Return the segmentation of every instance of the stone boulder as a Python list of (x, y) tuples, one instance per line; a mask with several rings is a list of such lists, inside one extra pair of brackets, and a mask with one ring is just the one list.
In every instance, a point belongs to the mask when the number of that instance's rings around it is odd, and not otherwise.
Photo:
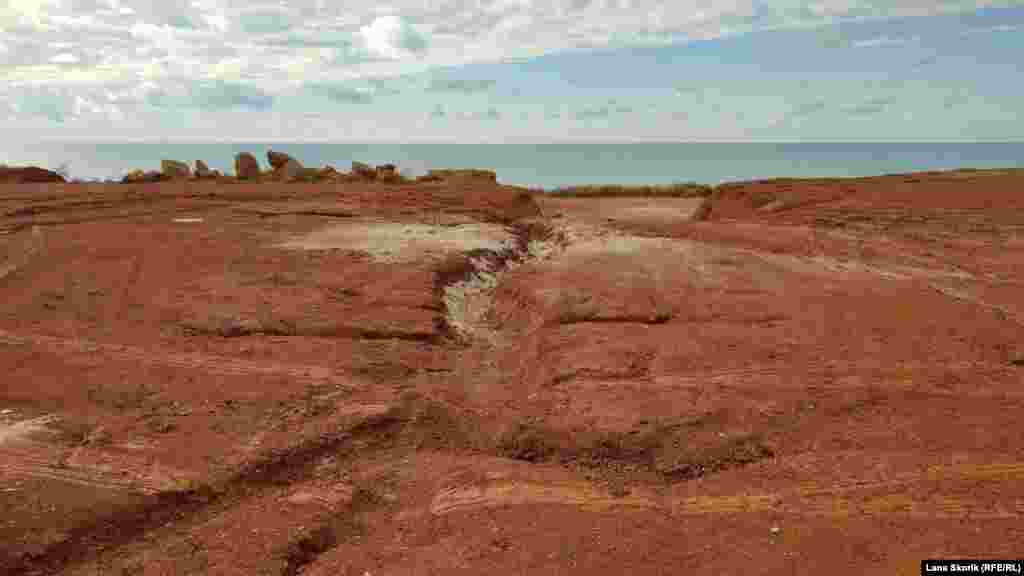
[(384, 164), (376, 167), (376, 172), (375, 179), (380, 181), (389, 182), (395, 182), (401, 180), (401, 177), (397, 169), (397, 166), (393, 164)]
[(361, 162), (353, 161), (352, 164), (352, 174), (362, 179), (371, 180), (375, 179), (377, 175), (377, 171), (369, 165)]
[(291, 158), (290, 158), (282, 165), (275, 169), (275, 174), (279, 180), (286, 182), (293, 182), (306, 179), (306, 170), (299, 162)]
[(16, 167), (0, 166), (0, 183), (33, 183), (66, 182), (65, 178), (56, 172), (37, 167)]
[(284, 166), (288, 161), (294, 159), (287, 154), (273, 151), (274, 150), (267, 150), (267, 160), (273, 170), (278, 170)]
[(235, 167), (236, 177), (240, 180), (257, 180), (260, 176), (260, 169), (259, 164), (255, 156), (247, 152), (236, 154), (235, 161)]
[(191, 176), (191, 171), (189, 167), (186, 163), (178, 161), (165, 159), (161, 161), (161, 172), (167, 180), (173, 180), (189, 179)]
[(159, 182), (165, 179), (163, 172), (153, 171), (145, 171), (138, 169), (131, 171), (121, 179), (122, 183), (146, 183)]
[(216, 177), (214, 172), (210, 170), (206, 163), (201, 160), (196, 160), (194, 174), (197, 179), (211, 179)]

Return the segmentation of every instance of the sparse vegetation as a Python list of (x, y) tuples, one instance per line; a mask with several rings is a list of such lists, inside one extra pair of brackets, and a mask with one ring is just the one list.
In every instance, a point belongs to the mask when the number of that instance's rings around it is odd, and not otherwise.
[(582, 430), (574, 431), (558, 430), (524, 421), (519, 422), (499, 437), (497, 443), (498, 453), (506, 457), (532, 462), (557, 461), (566, 464), (574, 464), (606, 474), (617, 475), (648, 476), (668, 482), (692, 479), (749, 464), (773, 456), (774, 452), (766, 445), (761, 435), (751, 434), (724, 437), (718, 442), (712, 444), (695, 442), (691, 436), (703, 429), (718, 423), (717, 418), (702, 417), (684, 422), (660, 422), (650, 423), (628, 432), (615, 432), (604, 430)]
[(557, 197), (669, 197), (680, 198), (703, 197), (709, 196), (713, 190), (711, 186), (690, 182), (661, 185), (592, 185), (574, 186), (558, 188), (542, 194)]

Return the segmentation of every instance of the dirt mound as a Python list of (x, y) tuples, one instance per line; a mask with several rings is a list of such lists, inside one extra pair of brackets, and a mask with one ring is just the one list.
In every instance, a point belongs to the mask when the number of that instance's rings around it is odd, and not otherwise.
[(11, 183), (15, 184), (24, 183), (42, 183), (65, 182), (64, 177), (57, 173), (49, 170), (33, 166), (27, 167), (20, 167), (0, 166), (0, 183)]

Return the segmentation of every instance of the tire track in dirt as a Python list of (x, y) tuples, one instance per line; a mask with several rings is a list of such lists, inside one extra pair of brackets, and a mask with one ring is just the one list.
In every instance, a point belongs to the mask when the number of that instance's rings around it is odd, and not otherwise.
[(434, 516), (519, 505), (559, 505), (597, 512), (625, 509), (644, 509), (677, 516), (694, 516), (773, 512), (809, 516), (841, 518), (857, 515), (890, 515), (937, 519), (1014, 519), (1024, 517), (1024, 499), (992, 505), (967, 496), (943, 496), (925, 501), (916, 501), (904, 493), (871, 495), (866, 493), (896, 489), (927, 482), (986, 481), (1018, 482), (1024, 480), (1024, 462), (1007, 464), (934, 466), (923, 473), (901, 475), (883, 481), (851, 482), (828, 486), (808, 482), (789, 490), (775, 492), (718, 496), (701, 496), (679, 499), (663, 497), (649, 490), (633, 489), (627, 494), (615, 494), (585, 482), (540, 483), (503, 480), (440, 490), (433, 499), (429, 511)]
[(0, 426), (0, 477), (38, 478), (115, 492), (153, 495), (177, 489), (185, 478), (183, 473), (145, 462), (142, 454), (117, 454), (118, 467), (113, 467), (108, 462), (114, 454), (103, 458), (101, 450), (83, 446), (69, 450), (67, 446), (52, 440), (60, 435), (58, 427), (61, 417), (51, 414), (40, 417)]
[[(195, 370), (223, 376), (268, 376), (287, 377), (298, 383), (328, 384), (353, 389), (358, 387), (352, 378), (335, 375), (329, 367), (322, 366), (259, 362), (223, 356), (198, 353), (185, 353), (168, 350), (146, 349), (127, 345), (103, 343), (91, 340), (62, 338), (37, 334), (18, 334), (0, 329), (0, 345), (17, 346), (31, 346), (56, 355), (67, 361), (80, 361), (91, 365), (109, 360), (135, 362), (146, 365)], [(79, 360), (73, 356), (87, 356)]]
[[(342, 413), (309, 422), (300, 433), (287, 436), (285, 443), (268, 446), (239, 464), (234, 471), (155, 493), (143, 505), (72, 528), (61, 541), (29, 556), (24, 556), (7, 567), (0, 563), (0, 571), (13, 575), (65, 573), (73, 568), (118, 552), (127, 547), (153, 548), (154, 542), (173, 537), (183, 529), (204, 524), (211, 519), (277, 493), (284, 485), (299, 489), (313, 476), (316, 467), (325, 455), (342, 454), (344, 447), (363, 441), (393, 437), (405, 422), (400, 411), (389, 405), (364, 405), (351, 407)], [(323, 497), (314, 494), (314, 501), (324, 501)], [(355, 457), (355, 451), (346, 457)]]
[(159, 482), (149, 477), (125, 473), (121, 474), (91, 467), (87, 468), (71, 468), (48, 459), (32, 458), (3, 449), (0, 453), (4, 461), (0, 466), (0, 477), (38, 478), (104, 490), (149, 495), (154, 495), (172, 490), (178, 485), (172, 481)]
[(958, 301), (967, 302), (986, 309), (994, 313), (1002, 320), (1008, 320), (1020, 326), (1024, 327), (1024, 321), (1007, 307), (989, 303), (960, 290), (957, 290), (933, 283), (928, 283), (929, 287), (939, 293)]

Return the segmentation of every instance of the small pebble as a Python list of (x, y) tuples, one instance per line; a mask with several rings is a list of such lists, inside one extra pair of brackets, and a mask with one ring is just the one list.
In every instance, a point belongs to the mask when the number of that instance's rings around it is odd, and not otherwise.
[(773, 526), (770, 530), (772, 534), (777, 534), (781, 531), (779, 527), (777, 526)]

